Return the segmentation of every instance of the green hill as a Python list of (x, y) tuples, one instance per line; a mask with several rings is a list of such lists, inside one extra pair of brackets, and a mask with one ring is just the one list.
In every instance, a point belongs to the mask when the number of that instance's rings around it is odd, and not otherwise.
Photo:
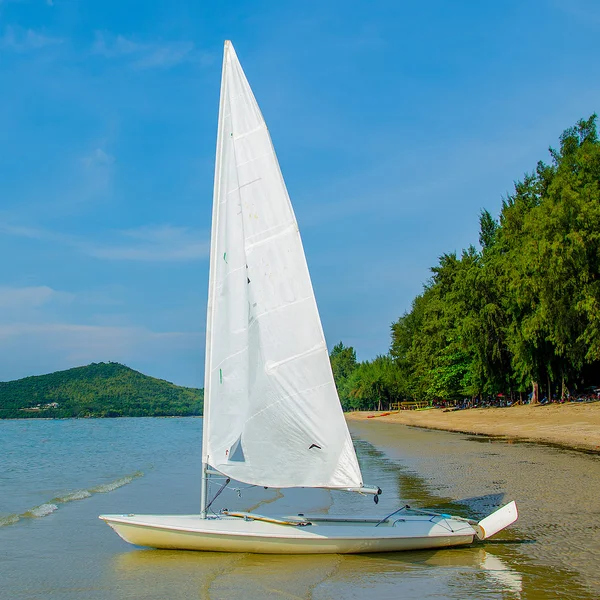
[(118, 363), (96, 363), (63, 371), (6, 382), (0, 382), (0, 418), (55, 418), (141, 416), (184, 416), (201, 415), (203, 407), (203, 390), (178, 386), (163, 380), (150, 377)]

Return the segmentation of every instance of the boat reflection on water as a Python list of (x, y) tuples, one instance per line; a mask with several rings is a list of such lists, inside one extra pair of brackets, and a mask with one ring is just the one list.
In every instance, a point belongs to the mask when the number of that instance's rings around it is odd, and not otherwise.
[(483, 553), (484, 555), (481, 561), (480, 566), (490, 578), (500, 583), (505, 590), (512, 592), (520, 597), (522, 590), (522, 575), (518, 572), (510, 567), (498, 557), (484, 550)]
[(114, 556), (112, 576), (117, 579), (118, 588), (127, 594), (128, 589), (145, 598), (242, 598), (247, 599), (276, 597), (297, 598), (362, 597), (366, 589), (377, 597), (431, 597), (464, 598), (466, 589), (470, 597), (522, 598), (522, 575), (498, 556), (480, 547), (448, 550), (356, 555), (273, 555), (147, 550), (139, 549)]

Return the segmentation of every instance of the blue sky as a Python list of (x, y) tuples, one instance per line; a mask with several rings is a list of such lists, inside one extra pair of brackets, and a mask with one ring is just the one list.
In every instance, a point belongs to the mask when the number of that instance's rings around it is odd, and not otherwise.
[(412, 1), (256, 1), (252, 2), (0, 0), (0, 381), (101, 361), (116, 360), (151, 375), (186, 385), (202, 385), (212, 181), (223, 39), (232, 40), (269, 126), (298, 219), (329, 346), (340, 340), (355, 347), (360, 360), (388, 351), (390, 324), (407, 310), (440, 255), (478, 242), (478, 214), (483, 206), (496, 215), (514, 180), (531, 171), (566, 127), (600, 109), (599, 54), (600, 6), (596, 0)]

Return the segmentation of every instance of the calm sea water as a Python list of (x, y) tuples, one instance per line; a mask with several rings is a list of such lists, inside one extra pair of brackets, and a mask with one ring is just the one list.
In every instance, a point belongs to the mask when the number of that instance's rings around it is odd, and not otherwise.
[(295, 512), (371, 513), (384, 515), (405, 503), (483, 515), (503, 501), (515, 497), (522, 506), (520, 523), (500, 538), (471, 548), (355, 556), (278, 556), (165, 551), (131, 548), (96, 517), (102, 513), (192, 513), (198, 511), (202, 419), (157, 419), (51, 420), (0, 421), (0, 598), (53, 600), (133, 598), (156, 599), (310, 598), (315, 600), (341, 598), (424, 598), (477, 599), (598, 598), (600, 463), (598, 457), (531, 445), (483, 442), (477, 438), (375, 423), (351, 425), (365, 479), (385, 489), (379, 506), (361, 496), (320, 490), (275, 491), (233, 485), (217, 499), (218, 508), (255, 509), (268, 514)]

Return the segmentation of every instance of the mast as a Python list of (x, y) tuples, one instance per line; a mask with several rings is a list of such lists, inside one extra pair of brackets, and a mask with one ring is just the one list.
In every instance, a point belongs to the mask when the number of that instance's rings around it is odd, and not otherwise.
[(214, 181), (210, 255), (206, 329), (205, 376), (203, 414), (202, 465), (201, 498), (200, 509), (201, 517), (206, 518), (207, 508), (209, 467), (207, 426), (208, 420), (211, 379), (213, 327), (213, 312), (215, 288), (215, 266), (216, 240), (218, 228), (218, 209), (222, 162), (223, 130), (223, 119), (224, 113), (227, 59), (228, 52), (231, 42), (226, 39), (224, 46), (219, 109), (217, 138)]

